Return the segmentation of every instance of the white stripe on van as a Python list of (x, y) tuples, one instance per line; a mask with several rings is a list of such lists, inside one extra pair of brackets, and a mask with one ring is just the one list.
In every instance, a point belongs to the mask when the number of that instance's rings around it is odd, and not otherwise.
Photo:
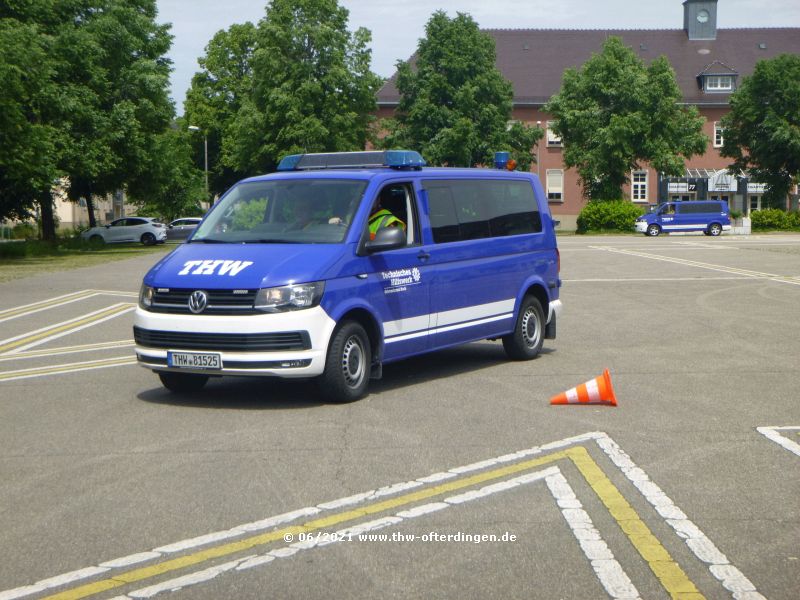
[[(392, 343), (479, 325), (513, 317), (513, 310), (515, 303), (515, 298), (467, 307), (443, 312), (386, 322), (384, 324), (385, 343)], [(430, 319), (432, 327), (426, 328)]]

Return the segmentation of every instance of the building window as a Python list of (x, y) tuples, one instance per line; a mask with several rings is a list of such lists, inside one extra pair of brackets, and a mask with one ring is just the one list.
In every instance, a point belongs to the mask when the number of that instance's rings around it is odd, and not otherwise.
[(506, 124), (506, 130), (509, 131), (516, 125), (521, 123), (520, 122), (519, 120), (511, 119), (513, 120), (508, 120)]
[(632, 184), (632, 200), (635, 202), (647, 202), (648, 198), (648, 172), (645, 170), (638, 170), (632, 172), (631, 180)]
[(547, 130), (546, 132), (547, 146), (561, 147), (563, 144), (561, 138), (555, 134), (554, 130), (553, 132), (554, 121), (547, 121)]
[(559, 202), (563, 201), (563, 170), (559, 169), (548, 169), (546, 172), (547, 196), (549, 201), (555, 201)]
[(709, 75), (705, 77), (705, 91), (710, 92), (725, 92), (733, 90), (733, 76), (725, 75)]
[(714, 122), (714, 138), (713, 145), (715, 148), (719, 148), (723, 146), (724, 142), (724, 131), (720, 122)]

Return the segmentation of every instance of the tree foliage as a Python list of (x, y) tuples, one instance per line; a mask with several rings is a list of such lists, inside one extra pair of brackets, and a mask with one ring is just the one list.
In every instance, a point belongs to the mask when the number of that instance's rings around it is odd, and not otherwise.
[(721, 155), (734, 159), (731, 169), (739, 173), (747, 171), (752, 179), (768, 185), (764, 198), (772, 206), (785, 208), (786, 197), (792, 184), (800, 178), (800, 55), (782, 55), (775, 58), (758, 62), (752, 75), (745, 78), (730, 100), (731, 111), (723, 117), (724, 141)]
[(683, 173), (685, 160), (693, 155), (704, 153), (709, 139), (701, 132), (704, 120), (695, 107), (679, 106), (682, 97), (674, 72), (666, 58), (662, 56), (647, 66), (618, 37), (610, 37), (604, 44), (601, 53), (593, 55), (582, 67), (565, 70), (561, 89), (543, 109), (555, 117), (554, 132), (562, 138), (564, 145), (563, 157), (565, 166), (577, 169), (585, 194), (591, 199), (619, 199), (631, 171), (646, 163), (666, 175), (677, 176)]
[(189, 138), (191, 134), (180, 122), (153, 138), (151, 148), (147, 153), (145, 169), (149, 177), (137, 179), (128, 186), (129, 198), (139, 206), (140, 214), (147, 214), (161, 217), (168, 221), (181, 217), (202, 215), (203, 211), (199, 201), (204, 198), (204, 186), (203, 173), (196, 167)]
[(396, 83), (401, 96), (396, 119), (384, 123), (389, 132), (382, 143), (385, 147), (408, 148), (420, 151), (429, 163), (456, 166), (472, 166), (492, 163), (494, 151), (510, 151), (521, 169), (528, 170), (533, 158), (532, 147), (542, 135), (541, 128), (532, 128), (516, 123), (509, 127), (514, 89), (495, 67), (496, 54), (494, 42), (490, 35), (481, 32), (476, 22), (468, 15), (459, 13), (452, 20), (442, 11), (437, 11), (426, 24), (426, 37), (420, 40), (414, 65), (404, 62), (399, 63)]
[(68, 177), (70, 199), (86, 198), (90, 209), (90, 221), (94, 224), (90, 195), (110, 193), (145, 176), (156, 137), (165, 130), (175, 111), (167, 95), (170, 62), (165, 56), (170, 44), (169, 26), (156, 24), (156, 1), (150, 0), (15, 0), (2, 3), (0, 11), (0, 118), (0, 216), (26, 217), (37, 202), (42, 212), (44, 238), (55, 237), (51, 191), (57, 177)]
[(265, 18), (259, 23), (252, 65), (253, 71), (252, 93), (245, 97), (223, 143), (223, 161), (243, 174), (273, 170), (281, 156), (289, 153), (358, 150), (365, 146), (370, 114), (375, 108), (375, 94), (381, 81), (370, 69), (369, 31), (362, 27), (351, 33), (347, 28), (349, 12), (334, 0), (273, 0), (267, 7)]
[(205, 55), (198, 60), (201, 70), (194, 75), (184, 106), (184, 117), (187, 124), (200, 127), (202, 135), (193, 135), (192, 142), (196, 164), (203, 164), (205, 151), (203, 147), (204, 137), (208, 140), (209, 186), (212, 195), (220, 194), (248, 173), (232, 168), (222, 157), (223, 140), (228, 137), (238, 113), (245, 99), (249, 97), (252, 87), (252, 62), (256, 44), (256, 26), (248, 22), (243, 24), (234, 24), (227, 30), (220, 30), (207, 45)]

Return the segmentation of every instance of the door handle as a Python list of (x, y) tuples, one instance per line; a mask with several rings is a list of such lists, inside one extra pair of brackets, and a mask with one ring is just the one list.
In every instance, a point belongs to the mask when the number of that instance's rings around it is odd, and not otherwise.
[(420, 251), (417, 256), (418, 259), (422, 261), (426, 261), (430, 258), (430, 254), (424, 251)]

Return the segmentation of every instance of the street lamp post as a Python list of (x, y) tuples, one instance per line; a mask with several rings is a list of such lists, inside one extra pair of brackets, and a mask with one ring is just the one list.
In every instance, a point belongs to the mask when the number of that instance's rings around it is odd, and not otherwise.
[[(540, 166), (539, 162), (540, 152), (540, 139), (537, 139), (536, 144), (536, 154), (537, 174), (537, 178), (541, 179), (540, 178)], [(538, 129), (541, 127), (541, 121), (537, 120), (536, 124)]]
[[(208, 157), (207, 134), (203, 131), (204, 141), (204, 166), (205, 184), (206, 202), (210, 201), (209, 194), (208, 167)], [(187, 130), (200, 132), (201, 131), (200, 127), (189, 125)]]

